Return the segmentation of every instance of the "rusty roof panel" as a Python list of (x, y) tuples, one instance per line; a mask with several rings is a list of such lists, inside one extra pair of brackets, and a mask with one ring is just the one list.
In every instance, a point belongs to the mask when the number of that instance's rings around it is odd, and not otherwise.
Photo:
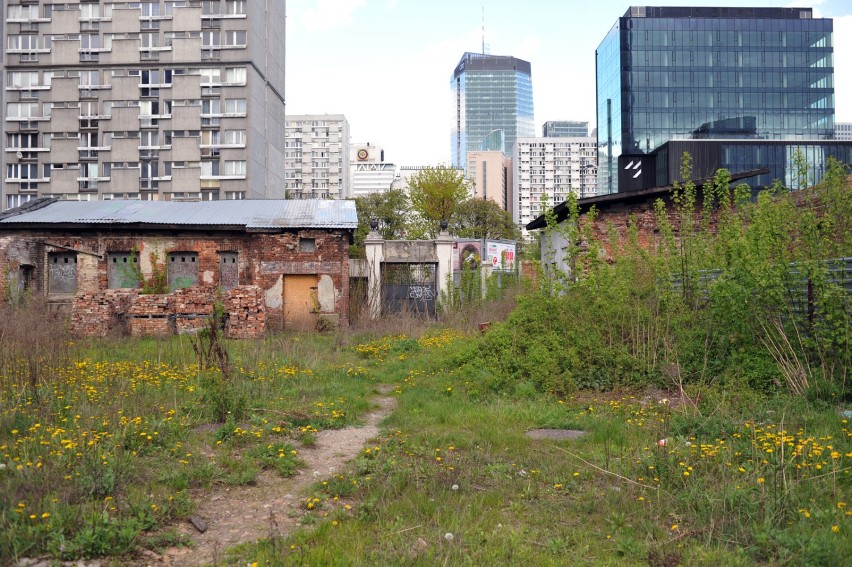
[(0, 225), (71, 224), (139, 225), (234, 226), (250, 229), (293, 228), (332, 228), (353, 229), (357, 227), (357, 215), (354, 201), (338, 200), (241, 200), (194, 202), (120, 200), (104, 201), (56, 201), (35, 210), (25, 210), (18, 214), (13, 211), (6, 211)]

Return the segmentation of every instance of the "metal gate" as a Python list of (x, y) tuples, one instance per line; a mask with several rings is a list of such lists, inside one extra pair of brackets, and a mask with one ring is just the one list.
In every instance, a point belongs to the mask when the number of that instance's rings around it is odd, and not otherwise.
[(391, 314), (407, 312), (432, 317), (436, 317), (436, 303), (438, 290), (437, 283), (437, 264), (431, 263), (383, 263), (381, 268), (382, 294), (382, 314)]

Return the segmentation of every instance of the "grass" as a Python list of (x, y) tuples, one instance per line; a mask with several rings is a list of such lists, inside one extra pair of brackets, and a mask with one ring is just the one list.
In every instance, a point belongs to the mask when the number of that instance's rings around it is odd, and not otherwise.
[[(236, 378), (226, 383), (216, 371), (199, 371), (187, 339), (66, 343), (67, 358), (50, 360), (51, 372), (30, 381), (26, 353), (17, 362), (5, 358), (0, 403), (0, 546), (0, 563), (46, 554), (57, 558), (126, 557), (141, 545), (156, 547), (185, 543), (169, 526), (193, 513), (190, 489), (221, 484), (250, 484), (263, 468), (291, 476), (300, 465), (294, 442), (313, 443), (315, 431), (359, 423), (378, 384), (390, 384), (399, 406), (384, 424), (384, 431), (344, 472), (316, 483), (302, 501), (303, 527), (287, 536), (246, 543), (229, 551), (228, 563), (269, 565), (510, 564), (549, 565), (563, 563), (568, 555), (579, 564), (840, 564), (852, 554), (852, 519), (848, 508), (852, 446), (848, 424), (833, 407), (813, 405), (795, 397), (704, 393), (698, 406), (676, 406), (662, 396), (639, 391), (584, 394), (561, 398), (539, 394), (527, 383), (516, 384), (513, 396), (494, 393), (458, 369), (476, 336), (446, 329), (407, 334), (277, 335), (264, 341), (228, 343)], [(578, 440), (532, 441), (524, 433), (533, 428), (571, 428), (589, 432)]]
[[(813, 406), (793, 397), (750, 397), (748, 408), (717, 397), (697, 407), (679, 406), (662, 397), (647, 398), (643, 392), (584, 395), (561, 399), (527, 393), (520, 397), (488, 396), (454, 371), (454, 343), (413, 353), (403, 339), (387, 339), (377, 344), (362, 344), (378, 381), (395, 385), (400, 406), (386, 422), (387, 433), (353, 464), (348, 474), (316, 488), (308, 501), (319, 522), (281, 542), (263, 541), (236, 549), (231, 559), (272, 565), (311, 564), (560, 564), (568, 554), (581, 564), (751, 564), (755, 563), (842, 564), (850, 554), (849, 464), (852, 453), (848, 424), (834, 408)], [(531, 428), (578, 428), (590, 433), (576, 441), (530, 441), (524, 433)], [(397, 346), (405, 346), (406, 357), (394, 356)]]

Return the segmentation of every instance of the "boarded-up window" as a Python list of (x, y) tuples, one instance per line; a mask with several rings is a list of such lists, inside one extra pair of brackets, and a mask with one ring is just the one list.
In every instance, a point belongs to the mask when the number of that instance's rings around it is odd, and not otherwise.
[(77, 254), (73, 252), (57, 252), (48, 254), (48, 274), (49, 282), (48, 286), (49, 294), (72, 294), (76, 292), (77, 284)]
[(19, 289), (22, 293), (28, 291), (32, 286), (34, 278), (34, 266), (26, 264), (24, 264), (19, 267), (19, 276), (18, 281)]
[(238, 252), (220, 252), (220, 287), (224, 290), (229, 290), (239, 285), (239, 273)]
[(300, 238), (299, 244), (300, 246), (300, 252), (307, 253), (314, 253), (316, 250), (316, 244), (315, 239), (311, 238)]
[(168, 255), (167, 277), (169, 289), (173, 290), (197, 285), (198, 281), (198, 255), (194, 252), (173, 252)]
[(138, 254), (134, 254), (129, 252), (112, 252), (108, 254), (108, 286), (113, 289), (120, 288), (135, 288), (139, 287), (138, 268)]

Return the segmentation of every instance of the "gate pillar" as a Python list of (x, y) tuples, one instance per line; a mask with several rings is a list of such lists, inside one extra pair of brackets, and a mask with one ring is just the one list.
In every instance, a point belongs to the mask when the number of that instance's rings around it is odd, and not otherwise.
[(384, 240), (374, 228), (367, 236), (365, 240), (365, 247), (368, 279), (367, 284), (367, 300), (371, 319), (376, 319), (380, 317), (381, 313), (381, 267), (384, 260)]
[(438, 302), (442, 301), (451, 297), (453, 281), (452, 270), (453, 248), (454, 240), (444, 228), (435, 240), (435, 250), (438, 262), (436, 275), (438, 291)]

